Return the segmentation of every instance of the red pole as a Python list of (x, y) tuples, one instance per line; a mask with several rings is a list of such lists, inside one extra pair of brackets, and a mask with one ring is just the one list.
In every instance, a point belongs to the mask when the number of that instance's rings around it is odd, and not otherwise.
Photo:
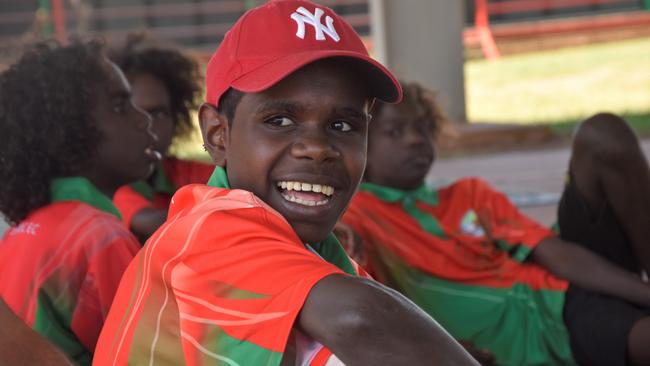
[(67, 38), (65, 20), (65, 9), (64, 5), (63, 0), (52, 0), (52, 14), (54, 26), (54, 29), (57, 40), (63, 44), (67, 43)]
[(484, 56), (489, 60), (495, 60), (500, 58), (500, 54), (489, 27), (489, 17), (487, 0), (475, 0), (475, 26), (479, 39)]

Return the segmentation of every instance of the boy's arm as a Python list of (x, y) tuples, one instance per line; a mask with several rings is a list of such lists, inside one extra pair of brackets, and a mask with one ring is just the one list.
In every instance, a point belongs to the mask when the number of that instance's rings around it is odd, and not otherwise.
[(130, 230), (144, 243), (165, 221), (167, 217), (167, 212), (163, 210), (152, 207), (144, 207), (135, 213), (132, 217), (130, 223)]
[(650, 306), (650, 286), (642, 282), (641, 277), (616, 266), (600, 256), (574, 243), (565, 241), (556, 236), (549, 236), (541, 241), (531, 253), (530, 260), (544, 267), (556, 276), (563, 278), (583, 288), (613, 296), (644, 306)]
[(59, 350), (27, 326), (22, 320), (15, 316), (11, 309), (0, 299), (0, 329), (0, 364), (5, 365), (38, 365), (61, 366), (73, 366)]
[(305, 333), (328, 348), (348, 366), (360, 365), (479, 365), (447, 332), (422, 310), (399, 293), (371, 280), (341, 275), (330, 275), (319, 281), (312, 289), (297, 319), (297, 326)]

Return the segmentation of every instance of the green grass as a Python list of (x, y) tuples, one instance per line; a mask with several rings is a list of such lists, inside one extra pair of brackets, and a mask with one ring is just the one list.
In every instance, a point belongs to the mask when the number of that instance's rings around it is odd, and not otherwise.
[(496, 62), (481, 60), (468, 61), (465, 66), (467, 105), (468, 119), (473, 122), (512, 123), (532, 124), (536, 123), (553, 124), (553, 129), (560, 134), (569, 134), (576, 122), (602, 110), (624, 115), (638, 132), (650, 136), (650, 37), (638, 39), (504, 57)]
[[(607, 111), (623, 115), (640, 135), (650, 136), (650, 37), (632, 40), (592, 45), (504, 57), (498, 61), (472, 60), (465, 64), (467, 111), (469, 120), (474, 123), (487, 122), (495, 123), (550, 124), (553, 131), (563, 137), (569, 137), (575, 126), (580, 120), (598, 112)], [(202, 149), (199, 131), (187, 141), (175, 144), (172, 151), (179, 157), (209, 161), (209, 157)]]
[[(650, 137), (650, 111), (649, 113), (633, 114), (622, 114), (624, 118), (636, 132), (640, 137)], [(582, 119), (570, 119), (572, 120), (554, 122), (548, 125), (555, 135), (565, 138), (570, 138), (575, 128)]]

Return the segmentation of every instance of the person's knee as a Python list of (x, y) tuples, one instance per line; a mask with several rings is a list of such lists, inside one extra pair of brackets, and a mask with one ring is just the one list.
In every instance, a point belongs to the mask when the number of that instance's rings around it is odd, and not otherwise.
[(587, 119), (579, 125), (574, 136), (574, 150), (578, 151), (590, 158), (605, 162), (609, 161), (616, 162), (620, 162), (620, 160), (640, 153), (638, 140), (635, 134), (628, 124), (619, 116), (609, 113), (599, 113)]
[(650, 350), (647, 345), (650, 344), (650, 317), (645, 317), (636, 322), (630, 331), (628, 338), (628, 363), (632, 365), (646, 365), (650, 364)]

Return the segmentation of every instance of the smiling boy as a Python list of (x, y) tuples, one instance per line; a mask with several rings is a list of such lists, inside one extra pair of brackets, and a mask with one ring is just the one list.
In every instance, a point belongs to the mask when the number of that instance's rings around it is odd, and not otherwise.
[(209, 63), (207, 73), (207, 103), (200, 108), (201, 128), (206, 148), (218, 166), (207, 186), (195, 185), (182, 188), (173, 198), (167, 222), (155, 233), (125, 273), (96, 351), (95, 365), (137, 364), (320, 365), (386, 365), (475, 364), (466, 352), (427, 315), (401, 295), (363, 277), (364, 273), (347, 257), (331, 232), (359, 183), (365, 167), (369, 109), (374, 98), (396, 103), (402, 92), (394, 77), (381, 65), (369, 58), (361, 40), (351, 27), (329, 9), (304, 1), (273, 1), (246, 13), (230, 30)]

